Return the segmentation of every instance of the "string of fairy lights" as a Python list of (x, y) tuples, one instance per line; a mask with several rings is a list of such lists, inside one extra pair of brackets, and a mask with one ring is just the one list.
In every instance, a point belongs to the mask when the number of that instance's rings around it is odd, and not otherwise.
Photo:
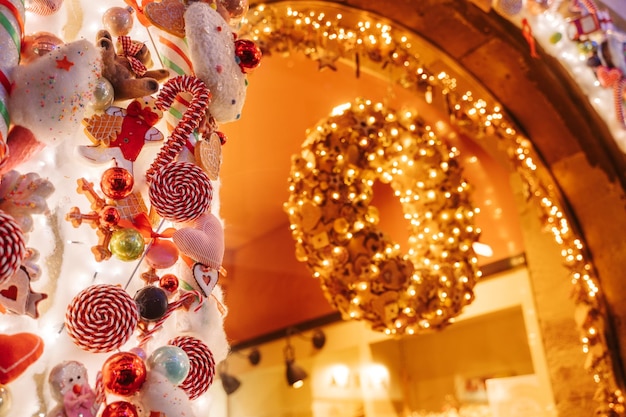
[[(317, 5), (309, 7), (304, 3), (298, 9), (282, 3), (252, 7), (240, 35), (255, 40), (265, 55), (280, 54), (284, 55), (300, 53), (317, 62), (320, 69), (333, 68), (338, 60), (353, 62), (357, 77), (364, 68), (379, 72), (384, 70), (387, 77), (430, 103), (436, 94), (442, 95), (447, 105), (450, 125), (478, 141), (496, 140), (525, 184), (529, 199), (537, 207), (541, 223), (560, 247), (563, 261), (570, 273), (577, 309), (581, 313), (577, 322), (581, 332), (582, 349), (588, 355), (585, 364), (598, 385), (597, 397), (601, 401), (596, 415), (615, 416), (625, 413), (624, 400), (614, 369), (605, 334), (605, 310), (597, 276), (582, 239), (569, 220), (569, 215), (553, 179), (533, 147), (532, 142), (521, 134), (507, 118), (501, 107), (483, 92), (459, 91), (456, 78), (444, 71), (430, 72), (427, 64), (420, 58), (420, 48), (429, 49), (415, 34), (394, 26), (382, 18), (336, 5)], [(300, 259), (313, 264), (324, 285), (324, 272), (345, 255), (340, 244), (329, 245), (313, 240), (310, 244), (332, 247), (327, 258), (324, 251), (307, 250), (306, 240), (316, 235), (304, 234), (302, 210), (314, 205), (309, 202), (333, 200), (333, 195), (322, 194), (316, 197), (312, 190), (302, 190), (302, 178), (309, 174), (308, 161), (292, 169), (291, 179), (293, 190), (308, 197), (287, 202), (286, 207), (292, 221)], [(426, 328), (431, 323), (442, 323), (427, 315), (426, 321), (411, 319), (425, 307), (408, 307), (406, 316), (402, 316), (405, 307), (397, 308), (400, 293), (396, 294), (393, 309), (379, 309), (376, 316), (362, 309), (370, 300), (361, 300), (360, 295), (365, 291), (372, 291), (367, 281), (349, 282), (345, 287), (329, 289), (344, 298), (335, 304), (344, 306), (348, 317), (372, 320), (380, 324), (379, 329), (388, 333)], [(367, 220), (346, 224), (340, 220), (338, 235), (349, 236), (346, 231), (373, 223)], [(356, 130), (347, 123), (340, 135), (330, 123), (317, 128), (331, 131), (330, 136), (350, 135)], [(380, 257), (397, 250), (384, 243)], [(320, 139), (314, 134), (303, 146), (314, 146)], [(463, 220), (468, 221), (472, 210), (464, 208)], [(432, 298), (439, 304), (450, 296)], [(396, 192), (400, 198), (407, 199), (406, 191)], [(386, 129), (384, 119), (377, 128)], [(318, 147), (314, 158), (322, 156)], [(402, 294), (412, 294), (411, 289), (405, 289)], [(388, 176), (393, 177), (392, 171), (383, 170)], [(444, 275), (437, 273), (439, 283)], [(418, 217), (425, 213), (421, 207)], [(476, 279), (468, 273), (468, 280)], [(393, 136), (389, 131), (384, 136)], [(466, 290), (460, 294), (471, 294)], [(358, 176), (356, 171), (349, 175)]]

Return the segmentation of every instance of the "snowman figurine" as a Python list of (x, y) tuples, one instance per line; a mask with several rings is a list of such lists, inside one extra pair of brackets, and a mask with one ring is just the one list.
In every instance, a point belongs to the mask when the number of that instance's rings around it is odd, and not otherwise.
[(87, 371), (84, 365), (76, 361), (65, 361), (55, 366), (50, 373), (49, 378), (52, 395), (58, 403), (46, 417), (96, 417), (100, 404), (97, 402), (95, 393), (88, 384)]

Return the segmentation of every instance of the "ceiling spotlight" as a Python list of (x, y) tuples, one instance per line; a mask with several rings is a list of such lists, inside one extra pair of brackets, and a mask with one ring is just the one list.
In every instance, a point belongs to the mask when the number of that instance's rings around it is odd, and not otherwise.
[(233, 375), (229, 374), (227, 371), (227, 361), (222, 361), (218, 366), (218, 373), (222, 383), (222, 386), (226, 394), (229, 395), (233, 394), (241, 385), (241, 381)]
[(250, 364), (253, 365), (257, 365), (260, 363), (261, 359), (261, 354), (259, 349), (257, 348), (253, 348), (250, 352), (247, 357)]
[(287, 345), (284, 349), (284, 353), (286, 366), (286, 375), (287, 381), (289, 385), (295, 388), (299, 388), (303, 386), (304, 382), (308, 375), (302, 368), (295, 363), (295, 354), (294, 350), (292, 346), (288, 340)]

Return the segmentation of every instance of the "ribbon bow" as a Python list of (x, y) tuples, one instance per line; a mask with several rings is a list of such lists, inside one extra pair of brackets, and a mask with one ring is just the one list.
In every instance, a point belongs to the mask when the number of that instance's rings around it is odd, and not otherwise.
[(136, 58), (137, 53), (143, 48), (143, 44), (137, 42), (133, 42), (129, 36), (119, 36), (118, 39), (122, 47), (122, 53), (121, 55), (128, 59), (131, 68), (136, 75), (140, 77), (144, 75), (147, 71), (146, 67), (140, 60)]
[(123, 219), (118, 222), (118, 225), (125, 228), (133, 228), (139, 231), (141, 235), (145, 238), (151, 239), (166, 238), (170, 238), (177, 229), (171, 228), (165, 229), (163, 232), (159, 233), (153, 230), (149, 219), (146, 213), (141, 212), (130, 221)]
[(154, 126), (159, 120), (159, 114), (155, 112), (148, 106), (143, 106), (139, 101), (135, 100), (128, 105), (126, 110), (126, 114), (130, 116), (140, 117), (150, 126)]

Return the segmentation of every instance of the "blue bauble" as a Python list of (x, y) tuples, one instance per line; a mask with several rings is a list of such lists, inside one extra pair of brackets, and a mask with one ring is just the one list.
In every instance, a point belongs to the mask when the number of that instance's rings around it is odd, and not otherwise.
[(172, 384), (177, 385), (181, 384), (185, 379), (189, 373), (190, 369), (190, 362), (187, 354), (183, 349), (172, 345), (166, 345), (158, 348), (152, 353), (148, 359), (148, 365), (151, 370), (159, 373), (165, 376)]

